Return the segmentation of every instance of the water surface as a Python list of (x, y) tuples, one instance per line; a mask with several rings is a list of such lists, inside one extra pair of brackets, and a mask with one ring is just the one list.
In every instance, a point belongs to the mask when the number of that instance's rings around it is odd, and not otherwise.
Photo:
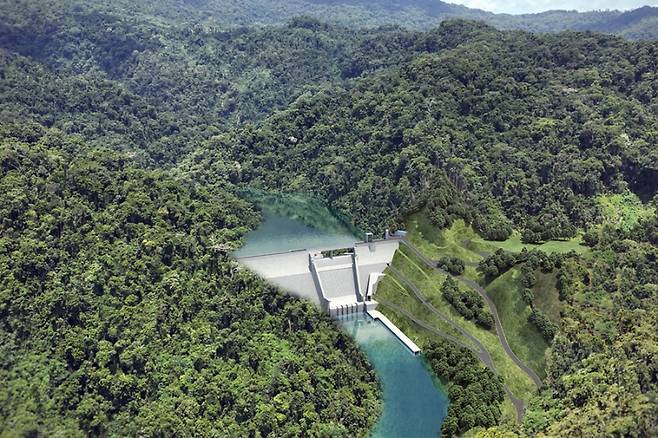
[(242, 257), (275, 253), (303, 249), (316, 249), (324, 247), (350, 247), (358, 240), (359, 230), (352, 226), (348, 218), (340, 218), (323, 203), (319, 199), (301, 194), (293, 194), (270, 192), (255, 190), (245, 190), (243, 196), (260, 207), (263, 213), (263, 221), (257, 229), (248, 234), (245, 239), (245, 245), (235, 253), (235, 257)]
[(376, 321), (364, 314), (339, 318), (340, 324), (349, 332), (370, 360), (381, 382), (383, 391), (383, 411), (371, 434), (372, 438), (403, 438), (408, 437), (421, 438), (430, 437), (435, 438), (439, 436), (442, 423), (447, 413), (448, 397), (429, 369), (423, 356), (414, 356), (380, 321)]
[(343, 247), (351, 247), (358, 239), (346, 228), (333, 230), (329, 232), (313, 225), (307, 224), (298, 219), (283, 216), (263, 210), (263, 221), (257, 229), (247, 234), (245, 245), (235, 253), (235, 257), (242, 257), (274, 253), (303, 249), (314, 249), (339, 245)]

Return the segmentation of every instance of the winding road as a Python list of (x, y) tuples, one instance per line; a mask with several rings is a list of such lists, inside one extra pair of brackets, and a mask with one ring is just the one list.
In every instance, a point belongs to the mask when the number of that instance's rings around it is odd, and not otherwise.
[(496, 332), (500, 343), (505, 352), (508, 356), (524, 373), (528, 375), (535, 385), (539, 388), (543, 387), (543, 382), (536, 372), (529, 367), (517, 357), (510, 347), (505, 335), (504, 330), (497, 311), (495, 304), (484, 289), (476, 282), (462, 276), (456, 276), (438, 267), (437, 262), (428, 258), (417, 248), (407, 240), (405, 239), (400, 242), (411, 250), (421, 261), (431, 268), (445, 275), (452, 277), (473, 289), (482, 297), (487, 304), (495, 322)]
[[(389, 265), (389, 270), (406, 286), (411, 290), (419, 301), (437, 317), (448, 324), (473, 343), (477, 348), (467, 344), (457, 338), (416, 318), (409, 312), (404, 310), (392, 303), (382, 300), (378, 298), (377, 301), (403, 315), (418, 325), (442, 337), (455, 344), (468, 349), (474, 353), (482, 363), (494, 372), (496, 372), (494, 364), (490, 354), (481, 342), (464, 329), (438, 310), (433, 305), (414, 283), (407, 279), (401, 272)], [(515, 408), (518, 420), (521, 421), (524, 413), (524, 402), (513, 394), (507, 385), (504, 385), (504, 389), (513, 404)]]

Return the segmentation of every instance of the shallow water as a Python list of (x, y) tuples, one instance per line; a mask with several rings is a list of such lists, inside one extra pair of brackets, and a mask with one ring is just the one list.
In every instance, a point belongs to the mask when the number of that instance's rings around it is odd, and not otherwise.
[(414, 355), (381, 323), (364, 314), (340, 318), (339, 323), (349, 332), (366, 354), (374, 368), (381, 382), (383, 391), (383, 408), (382, 415), (372, 431), (372, 438), (396, 437), (435, 438), (439, 436), (442, 423), (447, 413), (448, 401), (447, 395), (439, 382), (435, 381), (423, 357)]

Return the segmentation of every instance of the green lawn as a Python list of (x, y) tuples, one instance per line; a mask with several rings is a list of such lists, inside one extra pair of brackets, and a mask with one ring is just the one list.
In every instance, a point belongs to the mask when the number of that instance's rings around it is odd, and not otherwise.
[(515, 354), (543, 378), (546, 376), (546, 369), (545, 355), (548, 345), (536, 327), (527, 321), (532, 309), (522, 300), (520, 291), (522, 287), (519, 283), (520, 271), (513, 268), (497, 278), (485, 288), (495, 303), (508, 341)]
[[(497, 371), (502, 377), (515, 395), (524, 400), (528, 400), (536, 389), (529, 377), (506, 355), (499, 342), (497, 335), (493, 330), (489, 331), (480, 328), (473, 323), (459, 315), (443, 297), (440, 291), (440, 287), (445, 277), (437, 272), (427, 268), (405, 249), (401, 248), (396, 254), (393, 261), (393, 266), (414, 283), (427, 297), (438, 310), (449, 317), (456, 323), (478, 339), (487, 349), (491, 355)], [(424, 319), (420, 303), (414, 304), (409, 300), (408, 294), (403, 293), (399, 288), (385, 287), (377, 290), (375, 300), (379, 296), (389, 301), (394, 302), (414, 314), (420, 313), (419, 318)]]
[(538, 249), (547, 253), (564, 253), (574, 251), (580, 254), (590, 251), (590, 248), (582, 244), (582, 233), (573, 238), (568, 240), (562, 240), (548, 241), (541, 244), (526, 244), (521, 241), (521, 234), (515, 230), (510, 237), (504, 241), (492, 241), (483, 239), (479, 237), (473, 240), (472, 243), (482, 250), (492, 252), (500, 248), (512, 252), (520, 252), (524, 247), (529, 250)]

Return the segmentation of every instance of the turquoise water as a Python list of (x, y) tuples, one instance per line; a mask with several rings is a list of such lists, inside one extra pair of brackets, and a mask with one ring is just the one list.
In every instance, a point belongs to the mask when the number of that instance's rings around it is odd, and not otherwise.
[[(414, 355), (384, 326), (363, 313), (339, 321), (341, 325), (351, 334), (369, 358), (381, 382), (383, 391), (383, 412), (372, 432), (372, 438), (419, 438), (439, 436), (441, 425), (447, 413), (448, 399), (441, 387), (435, 382), (422, 357)], [(247, 236), (245, 245), (234, 254), (238, 257), (328, 246), (351, 246), (357, 239), (351, 230), (339, 220), (332, 216), (330, 211), (315, 202), (306, 202), (298, 197), (267, 197), (267, 205), (263, 205), (264, 220), (259, 227)]]
[(257, 229), (248, 234), (245, 239), (245, 245), (235, 253), (235, 257), (242, 257), (274, 253), (302, 249), (316, 249), (324, 247), (351, 247), (357, 241), (363, 239), (356, 236), (357, 230), (345, 221), (338, 218), (323, 204), (316, 199), (301, 195), (263, 192), (254, 191), (247, 194), (247, 198), (258, 205), (263, 211), (263, 221)]
[(381, 382), (383, 391), (383, 412), (372, 432), (372, 438), (399, 438), (410, 437), (419, 438), (430, 437), (435, 438), (439, 436), (442, 423), (447, 413), (448, 399), (446, 394), (429, 370), (423, 357), (414, 355), (381, 323), (364, 314), (341, 318), (339, 322), (353, 337), (366, 354), (374, 368)]
[(352, 247), (358, 239), (346, 229), (330, 232), (324, 231), (320, 228), (306, 224), (300, 220), (286, 217), (264, 211), (264, 220), (257, 229), (246, 235), (246, 244), (235, 253), (235, 257), (241, 257), (267, 254), (302, 249), (313, 249), (332, 246)]

